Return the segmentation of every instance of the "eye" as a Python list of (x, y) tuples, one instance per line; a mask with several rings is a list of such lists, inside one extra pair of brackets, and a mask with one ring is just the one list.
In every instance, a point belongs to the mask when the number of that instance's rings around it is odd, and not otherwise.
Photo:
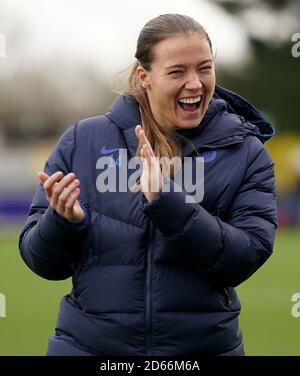
[(212, 69), (212, 66), (206, 66), (202, 67), (198, 70), (202, 71), (206, 71), (204, 72), (209, 71)]
[(178, 75), (183, 73), (183, 71), (181, 70), (174, 70), (168, 73), (170, 75)]

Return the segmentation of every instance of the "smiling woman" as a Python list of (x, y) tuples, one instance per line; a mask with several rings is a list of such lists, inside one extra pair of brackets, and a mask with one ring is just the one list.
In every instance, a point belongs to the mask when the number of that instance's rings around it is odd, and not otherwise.
[[(165, 14), (148, 21), (139, 35), (134, 64), (125, 93), (118, 96), (106, 114), (82, 120), (67, 129), (39, 174), (40, 184), (32, 203), (29, 217), (20, 236), (20, 249), (23, 259), (34, 272), (47, 279), (59, 280), (72, 276), (73, 290), (62, 299), (55, 333), (49, 338), (48, 355), (161, 356), (244, 355), (242, 334), (237, 323), (241, 305), (234, 288), (251, 276), (271, 256), (277, 220), (273, 163), (262, 143), (274, 135), (274, 129), (250, 103), (236, 94), (216, 85), (211, 43), (203, 27), (191, 17), (175, 14)], [(138, 191), (104, 190), (105, 179), (99, 179), (99, 154), (118, 162), (118, 168), (125, 166), (122, 150), (132, 158), (140, 158), (142, 166)], [(184, 186), (205, 186), (200, 200), (186, 199), (189, 194), (178, 182), (178, 164), (196, 170), (200, 161), (203, 167), (200, 179), (184, 172)], [(160, 169), (159, 158), (164, 158), (169, 168)]]
[(151, 65), (151, 69), (147, 71), (143, 66), (139, 65), (136, 70), (139, 79), (142, 83), (146, 83), (146, 89), (152, 112), (156, 121), (159, 126), (171, 129), (178, 128), (193, 128), (198, 126), (204, 115), (213, 96), (215, 85), (215, 72), (212, 57), (211, 46), (208, 39), (204, 37), (203, 32), (190, 32), (185, 35), (179, 35), (165, 39), (156, 45), (153, 49), (154, 62)]
[[(154, 155), (159, 156), (165, 156), (171, 160), (176, 156), (181, 156), (181, 147), (178, 143), (178, 139), (188, 144), (190, 142), (181, 135), (173, 131), (177, 129), (188, 129), (197, 127), (203, 118), (214, 93), (215, 85), (215, 73), (212, 55), (212, 46), (210, 38), (203, 27), (197, 22), (189, 17), (185, 17), (178, 15), (173, 15), (168, 17), (161, 16), (148, 22), (142, 30), (138, 39), (136, 54), (136, 61), (131, 72), (129, 80), (130, 89), (129, 94), (133, 95), (139, 103), (144, 132), (153, 147)], [(176, 167), (170, 164), (169, 169), (174, 177)], [(137, 155), (141, 152), (138, 148)]]

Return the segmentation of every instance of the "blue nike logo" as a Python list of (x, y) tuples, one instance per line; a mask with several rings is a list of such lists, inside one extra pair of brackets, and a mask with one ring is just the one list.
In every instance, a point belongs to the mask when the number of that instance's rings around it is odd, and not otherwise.
[(209, 151), (204, 151), (204, 152), (200, 154), (201, 155), (199, 156), (203, 158), (203, 162), (206, 163), (212, 162), (214, 159), (215, 161), (215, 159), (217, 155), (217, 151), (215, 150), (207, 150)]
[(216, 158), (217, 154), (216, 150), (211, 150), (203, 152), (202, 157), (204, 158), (204, 162), (207, 163), (212, 161)]
[(107, 154), (112, 153), (119, 150), (119, 148), (111, 149), (107, 149), (105, 145), (103, 148), (102, 146), (101, 153), (101, 154), (105, 154), (103, 155)]

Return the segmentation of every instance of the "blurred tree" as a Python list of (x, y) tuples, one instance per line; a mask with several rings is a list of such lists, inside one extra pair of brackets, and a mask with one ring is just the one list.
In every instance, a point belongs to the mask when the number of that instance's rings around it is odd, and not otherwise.
[(17, 22), (11, 22), (13, 18), (11, 11), (1, 6), (0, 19), (0, 33), (4, 33), (7, 43), (7, 57), (0, 60), (0, 145), (24, 144), (36, 140), (57, 138), (70, 124), (83, 118), (100, 114), (105, 112), (115, 96), (111, 89), (106, 76), (89, 63), (79, 65), (75, 60), (70, 62), (67, 55), (59, 55), (53, 54), (52, 58), (46, 58), (39, 61), (33, 58), (29, 65), (24, 64), (22, 58), (29, 39), (28, 30), (31, 26), (24, 20)]
[(300, 108), (297, 104), (300, 92), (300, 88), (299, 84), (300, 80), (300, 58), (293, 58), (291, 55), (291, 43), (286, 43), (273, 46), (265, 42), (253, 39), (252, 44), (254, 48), (254, 59), (250, 66), (243, 70), (233, 73), (224, 69), (218, 73), (219, 83), (224, 86), (244, 96), (251, 101), (260, 109), (261, 109), (277, 129), (279, 131), (285, 131), (292, 130), (300, 133), (300, 126), (299, 122), (300, 116)]
[[(249, 38), (254, 58), (250, 61), (248, 66), (234, 72), (225, 68), (218, 72), (219, 83), (232, 90), (244, 96), (254, 103), (258, 108), (262, 110), (279, 131), (285, 131), (292, 130), (300, 133), (300, 125), (297, 120), (300, 119), (300, 107), (297, 106), (296, 99), (299, 98), (300, 90), (300, 58), (293, 57), (291, 51), (293, 43), (291, 41), (292, 31), (290, 31), (289, 37), (282, 40), (276, 39), (275, 32), (272, 39), (269, 35), (259, 34), (254, 36), (251, 29), (247, 23), (243, 22), (244, 27), (248, 30)], [(217, 4), (234, 16), (244, 20), (245, 14), (251, 10), (255, 12), (262, 8), (268, 12), (268, 16), (275, 17), (282, 14), (288, 14), (292, 19), (299, 18), (300, 12), (300, 4), (299, 0), (260, 0), (262, 1), (250, 0), (241, 1), (235, 0), (212, 0)], [(292, 25), (286, 25), (280, 24), (281, 28), (291, 29)], [(273, 27), (278, 30), (279, 26), (275, 21)], [(264, 19), (257, 19), (257, 23), (264, 22)], [(292, 32), (300, 32), (300, 23), (299, 29)]]
[(0, 78), (0, 119), (2, 136), (9, 145), (33, 141), (43, 138), (56, 138), (72, 123), (86, 117), (95, 116), (105, 112), (113, 99), (115, 95), (111, 90), (105, 78), (88, 66), (71, 66), (56, 58), (56, 62), (46, 61), (40, 69), (30, 70), (21, 70), (6, 78)]
[(291, 6), (299, 5), (299, 0), (241, 0), (212, 0), (212, 2), (222, 7), (223, 9), (232, 14), (239, 14), (243, 11), (250, 8), (256, 8), (256, 10), (259, 6), (266, 5), (271, 9), (277, 11), (281, 11)]

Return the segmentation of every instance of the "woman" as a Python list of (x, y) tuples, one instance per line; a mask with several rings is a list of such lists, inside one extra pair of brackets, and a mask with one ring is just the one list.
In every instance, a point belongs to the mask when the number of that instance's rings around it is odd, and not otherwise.
[[(141, 31), (137, 44), (136, 61), (131, 74), (129, 93), (118, 97), (106, 115), (83, 120), (73, 125), (64, 133), (39, 176), (41, 183), (32, 203), (30, 214), (20, 237), (20, 251), (25, 262), (35, 273), (47, 279), (58, 280), (72, 276), (73, 291), (62, 299), (55, 333), (49, 340), (48, 355), (170, 355), (244, 355), (242, 335), (238, 325), (240, 304), (234, 288), (252, 275), (271, 255), (277, 222), (273, 164), (263, 144), (275, 131), (251, 104), (236, 94), (215, 85), (215, 73), (210, 39), (201, 25), (187, 16), (166, 14), (149, 21)], [(109, 158), (119, 170), (124, 165), (120, 150), (126, 151), (129, 157), (141, 156), (142, 170), (137, 192), (130, 189), (113, 191), (102, 189), (104, 184), (102, 158)], [(204, 190), (200, 200), (186, 199), (188, 192), (175, 180), (180, 170), (174, 160), (185, 161), (188, 156), (193, 165), (200, 163), (204, 170)], [(153, 157), (166, 157), (165, 169), (160, 168), (159, 159)]]

